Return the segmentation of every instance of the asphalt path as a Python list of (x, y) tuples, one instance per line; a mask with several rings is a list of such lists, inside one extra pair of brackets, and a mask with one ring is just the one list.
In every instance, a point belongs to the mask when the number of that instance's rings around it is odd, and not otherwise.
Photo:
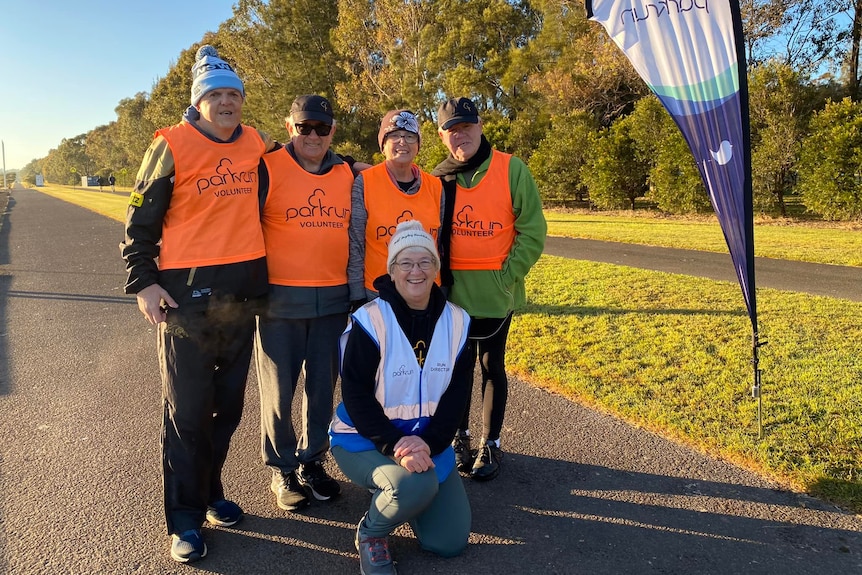
[[(702, 277), (715, 280), (737, 282), (735, 270), (729, 253), (718, 253), (581, 239), (548, 237), (544, 254), (615, 264), (638, 268)], [(755, 283), (757, 288), (768, 288), (862, 301), (862, 267), (840, 266), (755, 257)]]
[[(124, 274), (118, 251), (123, 229), (119, 223), (32, 190), (15, 190), (0, 224), (0, 574), (156, 574), (201, 572), (223, 574), (324, 574), (359, 573), (352, 532), (369, 502), (368, 492), (344, 482), (342, 498), (328, 504), (315, 504), (299, 515), (277, 509), (259, 453), (259, 415), (255, 375), (250, 375), (244, 418), (234, 438), (225, 473), (228, 495), (243, 506), (247, 518), (235, 528), (204, 528), (210, 551), (203, 561), (184, 567), (168, 558), (168, 538), (164, 531), (159, 463), (160, 385), (155, 356), (155, 332), (141, 317), (131, 297), (121, 294)], [(465, 480), (473, 512), (470, 546), (462, 556), (447, 561), (420, 550), (408, 527), (400, 529), (391, 540), (401, 574), (737, 574), (862, 573), (862, 519), (812, 498), (785, 490), (764, 478), (519, 381), (512, 381), (504, 437), (504, 468), (499, 479), (483, 484)], [(343, 478), (330, 460), (329, 471)]]

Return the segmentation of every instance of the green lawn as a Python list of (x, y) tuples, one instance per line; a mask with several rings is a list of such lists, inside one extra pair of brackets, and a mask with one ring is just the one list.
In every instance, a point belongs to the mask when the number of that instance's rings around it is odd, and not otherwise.
[(35, 190), (83, 207), (100, 214), (119, 221), (125, 221), (126, 206), (128, 205), (130, 189), (114, 188), (117, 190), (113, 194), (107, 186), (101, 192), (96, 188), (87, 188), (53, 185), (46, 185)]
[[(522, 378), (676, 440), (736, 462), (792, 486), (860, 513), (862, 508), (862, 303), (766, 289), (757, 290), (761, 341), (769, 342), (761, 351), (764, 438), (758, 440), (757, 403), (752, 397), (751, 328), (738, 284), (610, 265), (543, 256), (527, 279), (529, 306), (515, 317), (509, 341), (508, 369)], [(558, 235), (723, 252), (727, 250), (715, 218), (693, 220), (548, 212), (549, 232)], [(862, 265), (862, 229), (846, 226), (767, 222), (755, 226), (756, 255), (825, 263)], [(126, 195), (50, 186), (39, 190), (122, 221), (128, 200)]]
[(527, 278), (529, 306), (514, 318), (508, 351), (508, 367), (512, 372), (583, 403), (604, 409), (636, 424), (726, 458), (846, 507), (862, 510), (862, 303), (767, 289), (757, 290), (761, 338), (769, 343), (761, 349), (764, 438), (758, 440), (757, 401), (752, 398), (751, 328), (738, 284), (611, 265), (544, 256)]
[[(727, 247), (719, 225), (714, 217), (692, 219), (621, 215), (608, 216), (585, 212), (581, 213), (546, 210), (549, 235), (727, 253)], [(784, 220), (757, 219), (754, 229), (755, 256), (840, 265), (862, 266), (862, 225), (801, 223)]]

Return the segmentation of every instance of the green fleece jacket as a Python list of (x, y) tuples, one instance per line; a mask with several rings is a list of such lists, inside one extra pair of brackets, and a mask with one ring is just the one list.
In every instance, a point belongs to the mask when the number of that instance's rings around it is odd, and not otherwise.
[[(543, 252), (547, 229), (537, 186), (529, 170), (522, 160), (513, 156), (510, 161), (509, 174), (509, 184), (515, 221), (516, 239), (501, 270), (453, 270), (454, 283), (451, 288), (449, 299), (466, 310), (473, 318), (503, 318), (526, 302), (524, 278)], [(467, 188), (475, 187), (487, 173), (491, 160), (490, 156), (477, 170), (469, 181), (466, 173), (457, 174), (457, 185)]]

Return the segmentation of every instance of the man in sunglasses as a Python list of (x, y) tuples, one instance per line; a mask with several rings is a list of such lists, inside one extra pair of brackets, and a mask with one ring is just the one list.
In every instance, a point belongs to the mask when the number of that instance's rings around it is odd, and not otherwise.
[[(337, 128), (330, 102), (320, 95), (304, 95), (295, 99), (285, 123), (291, 140), (285, 146), (265, 155), (260, 165), (261, 215), (270, 285), (268, 307), (258, 318), (255, 354), (261, 402), (262, 459), (272, 471), (271, 488), (281, 509), (294, 512), (308, 506), (310, 496), (319, 501), (331, 500), (340, 494), (340, 484), (327, 473), (322, 462), (329, 448), (328, 427), (332, 416), (334, 387), (338, 373), (338, 340), (346, 326), (350, 302), (347, 282), (351, 189), (354, 179), (352, 158), (341, 158), (329, 149)], [(295, 431), (290, 411), (301, 372), (305, 373), (302, 428)]]

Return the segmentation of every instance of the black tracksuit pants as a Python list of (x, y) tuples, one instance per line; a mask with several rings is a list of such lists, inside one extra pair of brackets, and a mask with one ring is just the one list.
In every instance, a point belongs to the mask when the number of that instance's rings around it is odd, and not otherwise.
[(224, 303), (205, 311), (168, 310), (167, 321), (159, 325), (158, 349), (163, 388), (164, 415), (162, 445), (165, 509), (168, 534), (201, 528), (208, 505), (225, 497), (221, 477), (231, 438), (241, 419), (247, 378), (252, 353), (255, 324), (255, 307), (251, 302)]

